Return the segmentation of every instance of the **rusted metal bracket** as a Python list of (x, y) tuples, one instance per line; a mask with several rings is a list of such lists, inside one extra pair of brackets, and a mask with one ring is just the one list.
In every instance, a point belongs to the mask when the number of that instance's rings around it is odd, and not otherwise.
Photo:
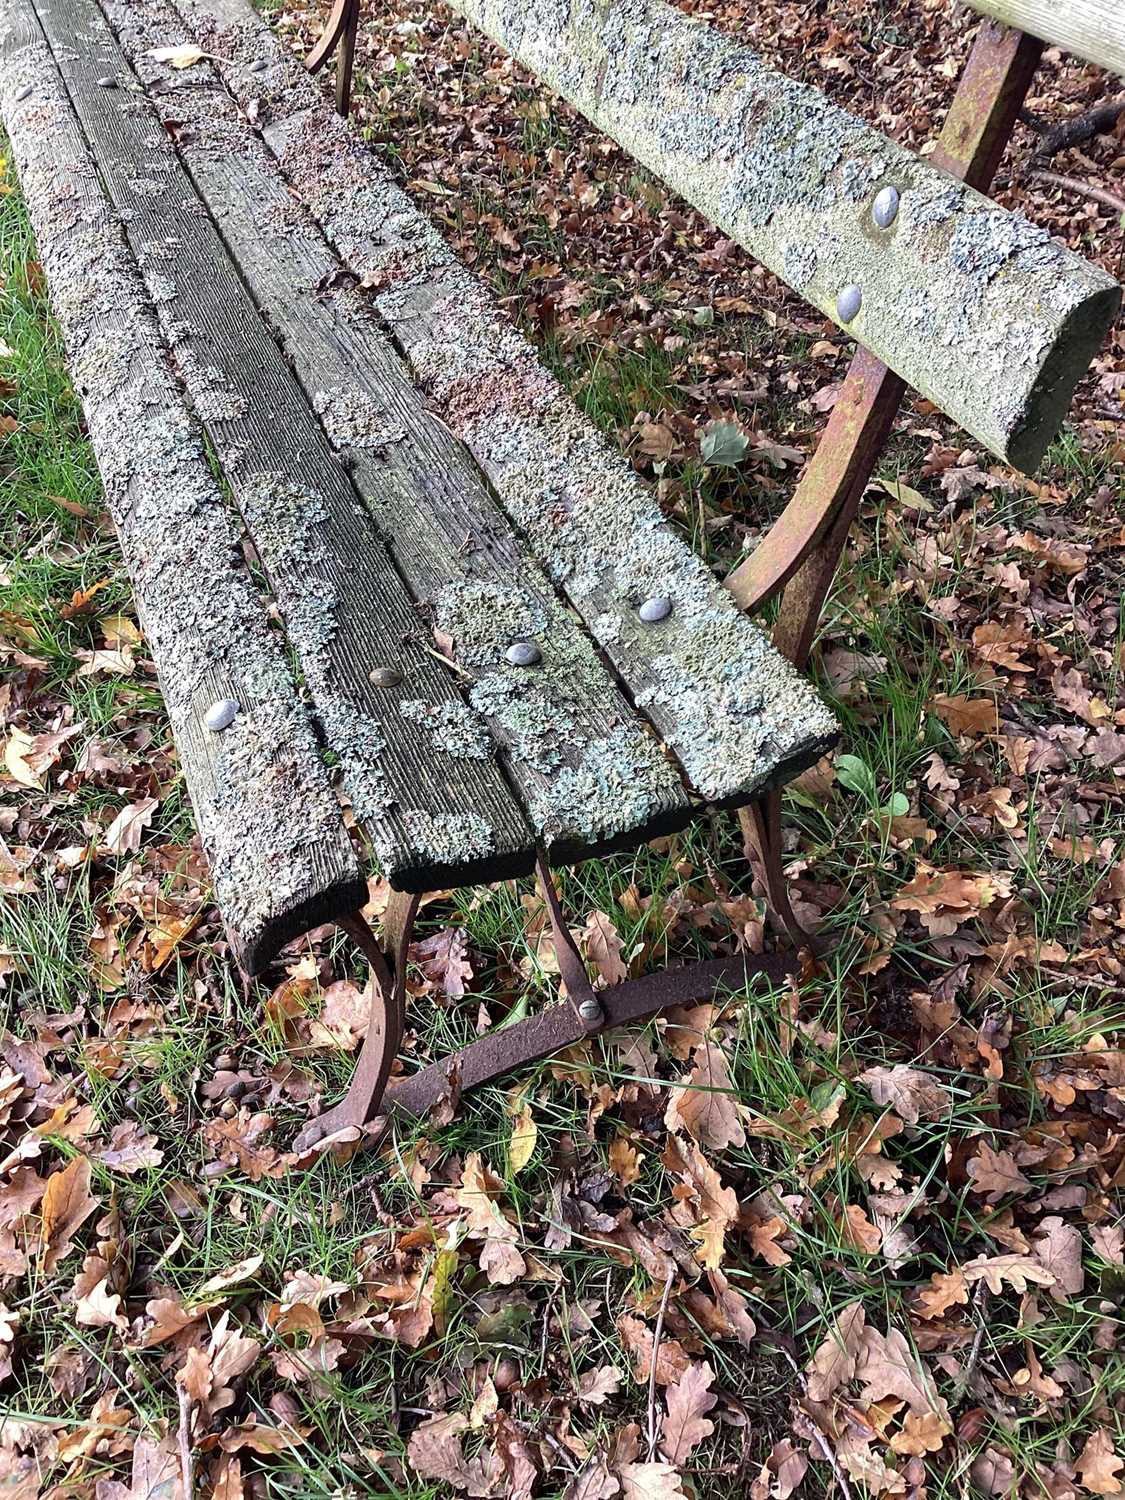
[(360, 0), (336, 0), (320, 37), (306, 58), (305, 65), (310, 74), (318, 72), (339, 48), (339, 54), (336, 63), (336, 111), (345, 117), (349, 114), (360, 8)]
[[(354, 936), (371, 960), (376, 991), (368, 1033), (352, 1083), (343, 1101), (305, 1127), (293, 1146), (302, 1155), (341, 1130), (384, 1121), (366, 1132), (372, 1141), (378, 1139), (392, 1115), (423, 1117), (454, 1087), (459, 1091), (488, 1082), (620, 1025), (641, 1020), (670, 1007), (697, 1002), (726, 991), (740, 989), (757, 973), (778, 984), (797, 969), (796, 957), (787, 954), (739, 955), (672, 969), (615, 985), (595, 994), (566, 923), (545, 860), (538, 865), (567, 999), (514, 1025), (493, 1030), (455, 1054), (387, 1086), (387, 1079), (401, 1035), (406, 955), (419, 898), (394, 895), (385, 920), (388, 941), (381, 947), (362, 918), (349, 918), (340, 924)], [(393, 967), (385, 955), (388, 945), (395, 952)]]
[(373, 993), (368, 1028), (350, 1087), (342, 1102), (309, 1123), (296, 1139), (293, 1149), (302, 1153), (338, 1130), (362, 1126), (378, 1109), (401, 1042), (404, 1023), (406, 964), (416, 914), (421, 897), (416, 894), (392, 892), (384, 918), (384, 946), (380, 943), (359, 911), (340, 920), (338, 925), (352, 937), (371, 964)]

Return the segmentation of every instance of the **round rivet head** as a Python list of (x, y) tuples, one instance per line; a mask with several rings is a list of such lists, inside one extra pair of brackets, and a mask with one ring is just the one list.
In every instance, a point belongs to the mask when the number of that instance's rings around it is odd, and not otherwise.
[(666, 596), (652, 596), (644, 600), (638, 608), (638, 616), (644, 623), (656, 623), (664, 620), (671, 614), (673, 606), (670, 598)]
[(898, 213), (900, 198), (898, 189), (892, 185), (886, 185), (876, 194), (872, 207), (872, 218), (877, 227), (885, 229), (893, 223)]
[(601, 1006), (596, 999), (588, 998), (580, 1002), (578, 1009), (580, 1018), (588, 1024), (598, 1021), (602, 1014)]
[(118, 87), (117, 78), (110, 76), (97, 78), (96, 82), (98, 87), (104, 89), (114, 89)]
[(257, 59), (249, 64), (248, 71), (252, 73), (261, 73), (267, 70), (268, 64), (264, 59)]
[(533, 641), (525, 640), (517, 640), (510, 645), (505, 653), (506, 659), (510, 664), (523, 667), (535, 665), (541, 661), (542, 657), (540, 649)]
[(19, 89), (15, 95), (16, 102), (22, 102), (31, 96), (33, 92), (33, 87), (30, 83)]
[(858, 313), (862, 304), (862, 290), (857, 284), (849, 284), (840, 291), (837, 298), (836, 307), (838, 319), (844, 323), (850, 322)]
[(403, 677), (402, 673), (394, 667), (380, 666), (370, 670), (369, 679), (375, 687), (385, 689), (397, 687), (402, 683)]
[(204, 716), (204, 723), (207, 729), (215, 733), (225, 730), (233, 721), (240, 709), (240, 704), (235, 700), (231, 699), (219, 700), (211, 705)]

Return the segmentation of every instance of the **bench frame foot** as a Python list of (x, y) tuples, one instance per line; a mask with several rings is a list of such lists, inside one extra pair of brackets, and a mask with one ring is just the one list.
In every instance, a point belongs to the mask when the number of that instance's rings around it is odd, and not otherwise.
[(384, 921), (384, 939), (381, 945), (359, 913), (342, 920), (339, 925), (353, 937), (371, 963), (373, 995), (369, 1027), (353, 1080), (342, 1102), (307, 1124), (294, 1143), (294, 1151), (303, 1155), (342, 1131), (365, 1130), (372, 1143), (382, 1135), (392, 1116), (423, 1118), (444, 1099), (555, 1054), (603, 1032), (650, 1017), (666, 1009), (699, 1002), (742, 987), (756, 974), (764, 974), (777, 985), (798, 969), (795, 954), (744, 954), (677, 967), (595, 991), (565, 920), (554, 883), (545, 861), (539, 858), (537, 871), (547, 908), (565, 998), (523, 1021), (490, 1031), (458, 1052), (388, 1085), (388, 1078), (403, 1031), (406, 959), (420, 897), (393, 893)]

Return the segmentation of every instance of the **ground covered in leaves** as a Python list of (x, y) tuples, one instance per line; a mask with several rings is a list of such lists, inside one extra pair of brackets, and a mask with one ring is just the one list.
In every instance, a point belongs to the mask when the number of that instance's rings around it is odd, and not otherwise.
[[(8, 1025), (0, 1049), (0, 1466), (11, 1497), (341, 1494), (673, 1500), (680, 1496), (1111, 1496), (1125, 1489), (1125, 1368), (1120, 1357), (1125, 1157), (1125, 715), (1121, 703), (1125, 337), (1120, 326), (1085, 382), (1068, 428), (1033, 481), (994, 465), (921, 401), (906, 406), (826, 612), (814, 669), (848, 730), (842, 751), (787, 794), (788, 867), (799, 909), (840, 941), (791, 988), (689, 1009), (481, 1092), (383, 1150), (297, 1172), (285, 1148), (311, 1109), (341, 1092), (364, 1027), (363, 972), (328, 931), (295, 946), (263, 986), (243, 989), (226, 954), (154, 679), (47, 312), (33, 245), (10, 177), (0, 178), (0, 974)], [(846, 367), (847, 340), (437, 6), (382, 0), (365, 21), (358, 120), (598, 421), (616, 436), (716, 567), (734, 562), (789, 495)], [(716, 3), (713, 18), (915, 149), (935, 135), (971, 34), (971, 18), (942, 6)], [(771, 942), (728, 819), (572, 874), (563, 892), (593, 970), (604, 983), (688, 955)], [(555, 965), (541, 905), (529, 885), (505, 885), (431, 899), (413, 955), (406, 1069), (552, 999)], [(1123, 124), (1045, 163), (1034, 124), (1021, 127), (1002, 169), (1000, 196), (1116, 272), (1124, 237), (1112, 206), (1079, 189), (1111, 190), (1125, 160)], [(1104, 85), (1096, 70), (1048, 54), (1029, 109), (1047, 125), (1081, 113)], [(319, 17), (292, 6), (274, 19), (300, 46)], [(370, 916), (387, 893), (372, 876)]]

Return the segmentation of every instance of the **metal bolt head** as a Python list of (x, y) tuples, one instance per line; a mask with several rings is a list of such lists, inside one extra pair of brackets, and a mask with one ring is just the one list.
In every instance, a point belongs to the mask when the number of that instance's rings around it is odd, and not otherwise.
[(655, 623), (665, 620), (672, 612), (673, 606), (671, 598), (664, 596), (651, 596), (643, 601), (638, 609), (638, 616), (644, 623)]
[(118, 83), (116, 78), (111, 76), (97, 78), (96, 83), (99, 88), (106, 89), (114, 89), (118, 87)]
[(599, 1002), (592, 998), (588, 998), (579, 1003), (578, 1011), (580, 1018), (587, 1023), (591, 1023), (601, 1019), (602, 1011)]
[(841, 289), (838, 295), (836, 305), (837, 317), (843, 323), (849, 322), (855, 318), (862, 305), (862, 289), (856, 284), (850, 284)]
[(16, 102), (22, 102), (31, 96), (33, 92), (33, 87), (30, 83), (19, 89), (15, 95)]
[(372, 669), (369, 675), (369, 679), (376, 688), (387, 689), (397, 687), (402, 683), (403, 675), (398, 669), (387, 666), (380, 666)]
[(877, 227), (884, 229), (890, 226), (898, 215), (900, 196), (898, 189), (892, 185), (886, 185), (876, 194), (872, 207), (872, 218)]
[(249, 64), (248, 71), (252, 73), (260, 73), (266, 71), (269, 65), (264, 59), (257, 59)]
[(505, 653), (506, 659), (512, 665), (524, 667), (531, 666), (539, 663), (542, 658), (542, 654), (535, 642), (528, 640), (517, 640), (510, 645)]
[(216, 733), (223, 731), (231, 724), (240, 710), (240, 705), (238, 701), (231, 699), (217, 700), (209, 707), (204, 716), (204, 724), (209, 731)]

